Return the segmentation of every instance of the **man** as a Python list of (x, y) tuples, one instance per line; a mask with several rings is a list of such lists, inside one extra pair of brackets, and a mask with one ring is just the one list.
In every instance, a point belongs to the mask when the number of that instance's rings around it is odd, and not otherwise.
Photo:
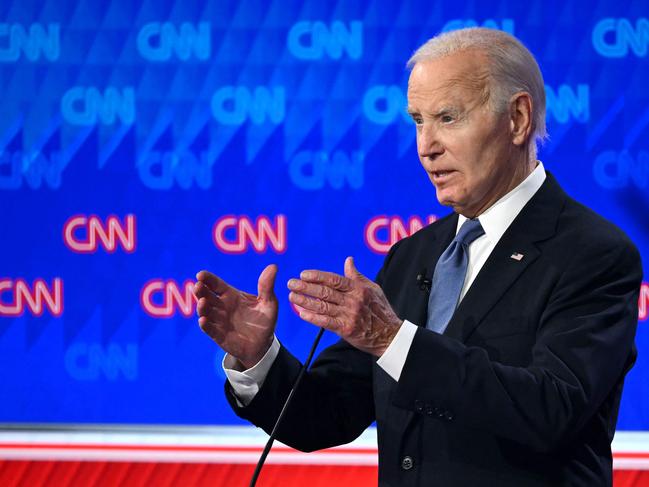
[[(535, 60), (523, 45), (504, 32), (475, 27), (443, 34), (428, 41), (412, 56), (407, 108), (416, 125), (418, 154), (442, 204), (451, 206), (455, 212), (393, 246), (374, 284), (357, 271), (351, 258), (346, 259), (344, 276), (311, 270), (289, 281), (290, 297), (304, 320), (337, 333), (343, 339), (320, 354), (300, 388), (279, 432), (279, 440), (305, 452), (349, 442), (376, 420), (379, 445), (379, 484), (385, 486), (461, 486), (612, 485), (611, 441), (614, 432), (624, 376), (635, 360), (634, 339), (641, 268), (637, 250), (619, 229), (568, 197), (536, 158), (535, 140), (545, 136), (544, 84)], [(273, 337), (278, 306), (272, 290), (276, 268), (269, 265), (259, 277), (259, 296), (243, 294), (204, 270), (197, 275), (199, 326), (229, 354), (223, 363), (229, 378), (225, 393), (237, 414), (270, 432), (300, 367), (299, 362)]]

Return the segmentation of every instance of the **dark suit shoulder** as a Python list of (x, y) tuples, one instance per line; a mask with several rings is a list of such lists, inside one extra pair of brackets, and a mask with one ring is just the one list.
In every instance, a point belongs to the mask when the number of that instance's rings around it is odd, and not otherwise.
[(584, 250), (602, 251), (616, 249), (624, 250), (631, 253), (639, 259), (639, 250), (624, 231), (615, 224), (581, 203), (567, 196), (565, 205), (558, 222), (558, 233), (564, 235), (564, 239), (571, 239), (580, 248)]

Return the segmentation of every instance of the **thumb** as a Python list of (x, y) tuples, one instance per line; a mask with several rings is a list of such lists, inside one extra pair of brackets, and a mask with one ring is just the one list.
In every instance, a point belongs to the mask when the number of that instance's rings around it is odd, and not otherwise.
[(367, 279), (363, 274), (359, 272), (355, 266), (354, 260), (351, 256), (346, 258), (344, 266), (344, 273), (347, 278), (354, 280), (362, 279), (367, 280)]
[(274, 284), (278, 269), (275, 264), (271, 264), (266, 267), (262, 272), (259, 277), (258, 282), (258, 296), (260, 300), (267, 301), (272, 301), (276, 299), (274, 291)]

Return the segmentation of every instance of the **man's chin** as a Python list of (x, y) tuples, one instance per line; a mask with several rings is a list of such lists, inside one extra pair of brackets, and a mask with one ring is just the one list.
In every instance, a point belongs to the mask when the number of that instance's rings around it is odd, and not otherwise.
[(469, 209), (457, 203), (457, 201), (447, 197), (443, 198), (438, 194), (437, 200), (440, 205), (448, 207), (452, 207), (453, 211), (456, 213), (461, 214), (469, 218), (473, 218)]
[(457, 205), (456, 204), (455, 200), (447, 194), (445, 194), (446, 192), (442, 190), (437, 189), (436, 196), (439, 204), (443, 206), (449, 206), (454, 208), (455, 209)]

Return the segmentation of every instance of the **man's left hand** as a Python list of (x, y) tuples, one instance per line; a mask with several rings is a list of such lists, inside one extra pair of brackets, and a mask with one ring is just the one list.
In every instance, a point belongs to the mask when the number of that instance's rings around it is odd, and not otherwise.
[(300, 279), (292, 279), (288, 281), (289, 299), (294, 305), (302, 319), (315, 325), (332, 331), (356, 348), (379, 357), (383, 354), (398, 331), (403, 321), (394, 312), (380, 287), (357, 270), (352, 257), (345, 259), (344, 276), (333, 273), (315, 270), (305, 270), (300, 275)]

